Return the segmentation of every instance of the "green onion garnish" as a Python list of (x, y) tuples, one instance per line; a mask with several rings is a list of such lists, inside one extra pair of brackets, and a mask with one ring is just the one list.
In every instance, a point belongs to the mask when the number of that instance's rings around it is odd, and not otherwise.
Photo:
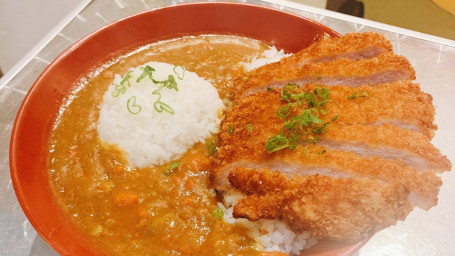
[(113, 97), (117, 97), (120, 95), (125, 93), (127, 89), (126, 85), (124, 84), (127, 83), (129, 88), (130, 87), (131, 87), (129, 80), (131, 77), (132, 70), (129, 70), (125, 75), (123, 79), (121, 80), (120, 84), (115, 84), (114, 89), (113, 93), (112, 91), (112, 95)]
[(173, 170), (175, 168), (179, 166), (179, 162), (175, 162), (168, 167), (169, 170)]
[(152, 94), (157, 95), (158, 95), (158, 99), (155, 101), (154, 106), (155, 110), (159, 113), (161, 113), (164, 111), (165, 111), (173, 115), (175, 113), (173, 109), (167, 104), (161, 101), (161, 99), (162, 95), (161, 95), (160, 91), (163, 87), (164, 86), (160, 86), (157, 90), (153, 91)]
[(286, 137), (282, 135), (279, 134), (270, 138), (269, 138), (265, 145), (265, 147), (268, 153), (272, 153), (276, 151), (280, 150), (284, 148), (289, 147), (289, 139)]
[(211, 141), (206, 145), (207, 149), (207, 155), (212, 156), (214, 156), (217, 152), (218, 149), (217, 146), (216, 142), (212, 140), (213, 141)]
[(148, 78), (153, 81), (154, 80), (153, 75), (153, 71), (155, 71), (156, 70), (152, 67), (148, 65), (147, 65), (144, 67), (139, 68), (143, 71), (139, 77), (137, 78), (136, 82), (138, 83), (143, 79), (146, 77), (150, 77)]
[(174, 72), (180, 80), (183, 80), (185, 73), (185, 68), (182, 66), (175, 66), (173, 69)]
[(136, 96), (133, 96), (127, 100), (127, 110), (131, 113), (136, 115), (137, 114), (141, 111), (142, 107), (141, 106), (136, 104)]
[(162, 102), (158, 100), (154, 103), (154, 107), (157, 112), (162, 113), (164, 110), (172, 115), (176, 112), (170, 107), (170, 106), (165, 103)]
[(218, 208), (215, 208), (212, 212), (212, 216), (217, 220), (221, 220), (223, 218), (224, 214), (223, 210), (217, 207)]
[(292, 111), (293, 110), (292, 105), (294, 104), (290, 103), (289, 103), (285, 105), (287, 106), (283, 106), (278, 109), (276, 113), (277, 116), (282, 119), (287, 117)]
[(248, 131), (249, 132), (253, 131), (253, 125), (251, 124), (247, 124), (246, 127)]
[[(284, 86), (281, 92), (281, 100), (287, 102), (287, 104), (279, 108), (276, 113), (277, 117), (284, 120), (283, 126), (278, 134), (268, 139), (265, 145), (265, 147), (268, 153), (272, 153), (285, 148), (294, 149), (296, 148), (300, 141), (311, 143), (315, 143), (320, 139), (320, 135), (324, 133), (329, 126), (329, 122), (323, 122), (319, 115), (324, 115), (328, 113), (325, 109), (326, 105), (329, 101), (330, 89), (319, 86), (311, 92), (309, 91), (303, 91), (299, 93), (294, 93), (294, 90), (299, 86), (295, 84), (289, 84)], [(304, 108), (300, 114), (293, 116), (289, 116), (295, 107), (297, 111), (302, 105)], [(336, 120), (339, 117), (337, 116), (332, 118), (332, 122)]]
[(234, 132), (234, 124), (231, 124), (228, 130), (228, 133), (231, 134)]
[(352, 100), (353, 99), (364, 98), (369, 97), (369, 93), (366, 91), (357, 91), (355, 92), (351, 95), (348, 97), (346, 98)]
[[(162, 97), (160, 92), (162, 88), (175, 89), (173, 90), (178, 91), (177, 83), (173, 75), (169, 75), (167, 80), (161, 81), (154, 80), (153, 73), (156, 70), (152, 67), (148, 65), (144, 67), (139, 68), (143, 71), (141, 74), (136, 80), (137, 84), (142, 80), (147, 77), (155, 84), (160, 84), (159, 88), (151, 93), (158, 96), (158, 98), (154, 104), (154, 108), (158, 113), (162, 113), (164, 111), (174, 115), (175, 111), (167, 104), (161, 101), (161, 97)], [(175, 66), (173, 69), (174, 72), (181, 81), (184, 77), (185, 70), (183, 66)]]

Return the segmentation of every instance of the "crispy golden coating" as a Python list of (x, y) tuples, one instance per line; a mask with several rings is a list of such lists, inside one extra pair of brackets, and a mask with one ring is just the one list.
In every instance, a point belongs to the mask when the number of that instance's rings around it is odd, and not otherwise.
[(235, 168), (229, 176), (232, 185), (242, 191), (247, 196), (237, 203), (233, 213), (235, 217), (247, 218), (254, 221), (262, 218), (269, 219), (280, 219), (285, 221), (294, 231), (299, 232), (310, 229), (315, 237), (339, 240), (357, 241), (370, 236), (377, 231), (394, 224), (399, 220), (403, 220), (413, 208), (408, 201), (409, 191), (399, 184), (391, 184), (366, 178), (336, 178), (316, 175), (310, 176), (295, 176), (291, 178), (279, 172), (272, 172), (266, 169), (259, 170), (244, 168)]
[(440, 172), (451, 170), (451, 164), (447, 157), (440, 152), (423, 134), (396, 126), (388, 124), (374, 126), (357, 124), (349, 125), (342, 125), (333, 123), (327, 130), (319, 144), (324, 146), (329, 149), (349, 151), (355, 152), (360, 155), (371, 156), (382, 156), (383, 158), (401, 160), (405, 164), (420, 170)]
[(356, 60), (344, 59), (338, 59), (327, 62), (322, 62), (306, 64), (300, 67), (288, 66), (257, 73), (254, 70), (234, 81), (234, 94), (235, 98), (240, 98), (268, 88), (280, 88), (289, 83), (296, 83), (300, 85), (310, 84), (339, 85), (346, 85), (356, 87), (366, 84), (375, 85), (383, 83), (389, 83), (401, 80), (415, 80), (415, 72), (406, 58), (392, 53), (386, 53), (373, 58)]
[[(431, 95), (421, 92), (419, 84), (410, 82), (415, 78), (415, 72), (406, 58), (392, 53), (390, 44), (382, 37), (375, 34), (354, 34), (338, 39), (325, 40), (281, 61), (257, 69), (235, 80), (233, 106), (225, 114), (218, 137), (218, 151), (213, 160), (215, 166), (212, 177), (213, 186), (219, 190), (239, 189), (246, 196), (234, 207), (234, 216), (255, 221), (262, 218), (283, 220), (295, 231), (311, 230), (315, 237), (354, 241), (364, 238), (405, 218), (414, 206), (429, 209), (437, 204), (439, 189), (442, 183), (438, 173), (451, 170), (451, 162), (430, 141), (437, 127), (434, 123), (435, 110)], [(320, 88), (329, 89), (329, 97), (324, 109), (314, 110), (322, 105), (316, 101), (302, 103), (298, 100), (315, 97)], [(302, 121), (315, 120), (323, 126), (315, 130), (311, 129)], [(295, 84), (299, 87), (285, 87), (293, 93), (282, 92), (282, 88), (289, 84)], [(275, 143), (266, 144), (274, 136)], [(293, 150), (285, 145), (296, 146)]]
[[(337, 123), (352, 124), (393, 124), (411, 130), (419, 131), (428, 136), (428, 138), (432, 138), (437, 127), (434, 123), (435, 108), (432, 102), (432, 96), (421, 91), (419, 85), (408, 80), (385, 84), (374, 86), (365, 85), (357, 88), (346, 86), (335, 86), (325, 87), (330, 89), (330, 101), (325, 108), (330, 114), (323, 117), (326, 122), (334, 116), (338, 116)], [(237, 104), (242, 106), (234, 111), (238, 112), (249, 109), (253, 106), (268, 108), (273, 105), (275, 110), (286, 103), (280, 101), (280, 90), (274, 89), (273, 91), (267, 90), (261, 91), (255, 96), (244, 98)], [(312, 91), (322, 85), (309, 84), (296, 89), (296, 93), (304, 91)], [(367, 93), (368, 97), (353, 99), (348, 98), (358, 92)], [(245, 114), (253, 118), (255, 113), (249, 111)]]
[[(308, 145), (306, 148), (302, 147), (298, 147), (294, 150), (286, 149), (269, 155), (269, 159), (255, 159), (245, 160), (240, 155), (236, 155), (236, 159), (229, 164), (219, 168), (214, 180), (214, 186), (219, 189), (225, 190), (230, 188), (227, 178), (230, 171), (236, 167), (263, 168), (267, 168), (290, 175), (318, 175), (334, 177), (360, 177), (380, 180), (389, 183), (399, 183), (404, 185), (411, 193), (410, 201), (412, 205), (427, 209), (437, 205), (439, 189), (442, 184), (441, 179), (433, 172), (422, 172), (417, 170), (398, 161), (391, 160), (376, 156), (365, 157), (352, 152), (332, 150), (328, 150), (321, 146), (315, 145)], [(259, 146), (256, 150), (262, 150)]]
[[(365, 85), (358, 88), (354, 88), (346, 86), (334, 86), (330, 87), (330, 99), (332, 100), (327, 106), (327, 110), (331, 113), (339, 115), (338, 123), (353, 124), (380, 124), (389, 123), (413, 130), (419, 131), (428, 136), (428, 138), (432, 138), (437, 127), (434, 123), (435, 108), (432, 102), (432, 96), (420, 90), (420, 85), (408, 80), (374, 86)], [(358, 92), (367, 92), (369, 97), (353, 99), (348, 99), (348, 97)], [(316, 87), (315, 85), (310, 85), (309, 89)]]
[[(349, 33), (339, 38), (328, 38), (312, 45), (286, 58), (279, 62), (287, 65), (293, 61), (297, 66), (310, 62), (314, 63), (317, 62), (324, 62), (342, 58), (356, 60), (375, 57), (386, 52), (392, 52), (392, 45), (383, 35), (375, 33), (367, 32), (365, 33)], [(266, 67), (259, 67), (261, 68), (266, 69)]]
[[(389, 85), (390, 90), (386, 90), (387, 86), (375, 88), (361, 87), (372, 94), (368, 98), (349, 100), (345, 97), (355, 90), (345, 90), (345, 87), (332, 87), (331, 94), (335, 95), (327, 105), (328, 113), (322, 119), (328, 121), (336, 115), (341, 120), (329, 123), (328, 128), (318, 144), (334, 150), (351, 151), (364, 156), (381, 156), (385, 158), (401, 161), (405, 164), (420, 170), (441, 172), (451, 170), (451, 163), (429, 140), (424, 134), (395, 125), (394, 121), (406, 114), (410, 123), (432, 124), (433, 115), (422, 117), (421, 113), (433, 113), (434, 108), (425, 93), (417, 93), (416, 97), (408, 97), (401, 83), (399, 86)], [(279, 92), (275, 91), (260, 92), (236, 101), (232, 109), (227, 112), (225, 118), (222, 122), (219, 137), (220, 153), (217, 159), (218, 167), (228, 164), (232, 161), (253, 159), (264, 161), (272, 158), (274, 154), (267, 153), (264, 146), (269, 138), (279, 133), (283, 125), (284, 121), (276, 116), (276, 111), (287, 103), (281, 100)], [(389, 109), (391, 104), (387, 102), (387, 95), (397, 104), (404, 106), (401, 111), (394, 111)], [(425, 106), (421, 106), (420, 101), (414, 100), (420, 96), (427, 98)], [(289, 116), (294, 116), (300, 114), (302, 110), (294, 108)], [(393, 88), (398, 88), (395, 94), (402, 94), (402, 97), (395, 96)], [(354, 114), (361, 104), (363, 109)], [(368, 125), (375, 122), (382, 123), (375, 125)], [(433, 131), (427, 128), (427, 134)], [(416, 87), (410, 86), (410, 91)]]
[(283, 66), (301, 66), (307, 63), (325, 62), (340, 58), (356, 60), (375, 57), (386, 52), (392, 52), (392, 46), (390, 42), (383, 37), (385, 36), (375, 33), (368, 32), (364, 33), (348, 33), (341, 37), (334, 38), (330, 37), (320, 41), (288, 57), (282, 59), (278, 62), (273, 63), (257, 68), (253, 73), (269, 72), (266, 70), (279, 69)]

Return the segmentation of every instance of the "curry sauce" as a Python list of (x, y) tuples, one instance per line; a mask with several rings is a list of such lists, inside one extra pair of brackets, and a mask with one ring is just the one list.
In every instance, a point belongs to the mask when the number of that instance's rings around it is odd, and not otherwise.
[(115, 74), (123, 75), (129, 68), (138, 66), (151, 61), (158, 61), (182, 66), (211, 82), (218, 90), (221, 98), (228, 100), (232, 86), (229, 81), (241, 72), (240, 61), (247, 61), (269, 47), (261, 42), (243, 37), (220, 35), (202, 35), (160, 42), (142, 47), (117, 59), (105, 67), (101, 68), (85, 79), (67, 100), (55, 123), (49, 144), (48, 170), (50, 182), (56, 196), (77, 226), (86, 233), (97, 246), (110, 255), (259, 255), (254, 242), (247, 234), (246, 229), (223, 222), (215, 193), (210, 187), (209, 173), (210, 167), (210, 157), (216, 149), (215, 138), (211, 138), (205, 143), (199, 143), (184, 154), (181, 158), (160, 167), (148, 168), (130, 168), (123, 152), (115, 147), (105, 145), (98, 137), (96, 127), (103, 95), (113, 80)]

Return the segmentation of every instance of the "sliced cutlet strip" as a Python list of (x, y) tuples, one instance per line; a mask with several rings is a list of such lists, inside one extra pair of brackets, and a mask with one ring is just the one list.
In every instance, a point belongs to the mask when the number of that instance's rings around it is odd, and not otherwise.
[[(330, 97), (331, 101), (327, 105), (326, 110), (333, 115), (338, 115), (337, 122), (347, 124), (367, 124), (371, 125), (388, 124), (392, 124), (409, 130), (418, 131), (424, 134), (429, 138), (432, 138), (437, 127), (434, 122), (435, 109), (432, 96), (422, 91), (419, 84), (413, 83), (408, 80), (385, 84), (374, 86), (365, 85), (358, 88), (354, 88), (346, 86), (334, 86), (330, 87)], [(309, 89), (316, 88), (313, 84)]]
[[(216, 188), (220, 190), (226, 190), (230, 188), (228, 181), (229, 172), (238, 167), (262, 169), (267, 168), (271, 170), (281, 172), (289, 177), (296, 175), (302, 176), (307, 175), (315, 175), (339, 178), (349, 178), (353, 177), (374, 179), (387, 183), (398, 183), (404, 185), (410, 192), (409, 202), (413, 205), (425, 209), (429, 209), (437, 204), (438, 200), (439, 189), (442, 184), (441, 178), (433, 172), (421, 172), (409, 166), (404, 165), (398, 161), (390, 160), (379, 157), (364, 157), (352, 152), (328, 150), (321, 146), (315, 145), (308, 145), (306, 148), (302, 147), (298, 147), (294, 150), (286, 149), (272, 154), (264, 153), (265, 157), (261, 158), (245, 160), (238, 156), (229, 164), (218, 168), (215, 176), (213, 180)], [(262, 191), (258, 191), (257, 188), (253, 188), (256, 194), (262, 194), (268, 192), (269, 188), (263, 187), (267, 190)], [(223, 150), (219, 153), (224, 154)], [(261, 150), (260, 147), (255, 150)], [(244, 193), (249, 190), (243, 190)]]
[(386, 52), (392, 52), (392, 45), (383, 35), (370, 32), (364, 33), (349, 33), (341, 37), (330, 37), (313, 44), (288, 57), (284, 58), (278, 62), (272, 63), (258, 68), (253, 72), (259, 73), (275, 68), (279, 69), (282, 66), (301, 66), (307, 63), (325, 62), (337, 59), (349, 59), (356, 60), (375, 57)]
[(382, 229), (395, 224), (399, 220), (403, 220), (413, 208), (408, 201), (409, 191), (400, 184), (392, 184), (366, 178), (336, 178), (324, 176), (295, 176), (290, 178), (279, 172), (273, 172), (266, 169), (259, 170), (244, 168), (236, 168), (231, 173), (229, 178), (234, 187), (242, 191), (244, 187), (266, 189), (269, 193), (263, 194), (257, 194), (253, 191), (245, 191), (248, 196), (240, 200), (234, 207), (233, 215), (237, 218), (246, 218), (254, 221), (262, 218), (284, 220), (290, 228), (297, 232), (310, 230), (316, 238), (327, 238), (335, 240), (342, 240), (357, 241), (365, 238)]
[[(325, 121), (329, 121), (333, 116), (338, 116), (337, 122), (347, 124), (366, 124), (370, 125), (391, 124), (410, 130), (418, 131), (424, 134), (429, 138), (432, 138), (437, 127), (434, 123), (435, 108), (432, 102), (432, 96), (421, 91), (419, 85), (408, 80), (387, 84), (382, 84), (375, 86), (366, 85), (356, 88), (345, 86), (334, 86), (326, 87), (330, 89), (330, 101), (326, 106), (326, 110), (330, 113), (321, 118)], [(240, 105), (233, 111), (252, 110), (245, 113), (239, 113), (247, 115), (242, 119), (254, 118), (254, 119), (263, 117), (267, 120), (273, 119), (277, 109), (286, 105), (286, 102), (281, 100), (281, 90), (275, 89), (258, 92), (254, 95), (243, 98), (235, 104)], [(322, 85), (309, 84), (295, 89), (294, 93), (300, 93), (304, 91), (313, 91)], [(257, 115), (254, 111), (258, 111), (262, 115)]]
[[(416, 169), (422, 171), (430, 171), (439, 173), (451, 170), (451, 164), (447, 157), (429, 141), (427, 137), (420, 132), (412, 131), (396, 126), (388, 124), (376, 125), (370, 125), (354, 124), (350, 125), (338, 124), (336, 122), (330, 124), (324, 134), (321, 135), (317, 145), (333, 150), (352, 152), (362, 156), (376, 156), (388, 159), (399, 161)], [(272, 137), (279, 133), (282, 124), (270, 122), (260, 124), (251, 120), (251, 126), (255, 129), (260, 130), (255, 133), (244, 132), (241, 124), (229, 123), (226, 127), (237, 127), (237, 133), (235, 130), (229, 135), (220, 134), (220, 153), (228, 156), (247, 160), (256, 158), (268, 154), (265, 148), (265, 143)], [(228, 163), (228, 159), (220, 159), (219, 162), (222, 161)], [(221, 134), (226, 130), (222, 124)]]
[(349, 125), (343, 125), (332, 123), (321, 138), (318, 144), (328, 149), (354, 152), (363, 156), (378, 156), (384, 158), (402, 161), (403, 163), (419, 170), (426, 171), (442, 172), (451, 170), (451, 164), (447, 157), (440, 152), (424, 135), (418, 132), (407, 130), (390, 124), (378, 125), (374, 126), (357, 124)]
[(415, 72), (406, 58), (392, 53), (385, 53), (374, 58), (362, 59), (357, 61), (348, 59), (338, 59), (327, 62), (323, 62), (307, 64), (300, 67), (289, 66), (271, 70), (267, 72), (256, 73), (252, 72), (245, 76), (234, 81), (234, 98), (238, 99), (268, 88), (281, 88), (290, 83), (295, 83), (301, 85), (309, 84), (340, 85), (345, 85), (353, 87), (358, 87), (366, 84), (375, 85), (383, 83), (390, 83), (401, 80), (415, 80)]
[[(386, 124), (382, 118), (382, 124), (374, 125), (367, 125), (361, 122), (350, 124), (336, 121), (331, 123), (325, 133), (321, 135), (321, 139), (318, 144), (334, 150), (352, 151), (364, 156), (379, 156), (389, 159), (399, 160), (406, 164), (420, 170), (441, 172), (450, 170), (451, 166), (450, 161), (435, 147), (431, 143), (427, 137), (421, 133), (396, 126), (394, 122)], [(245, 159), (256, 158), (256, 154), (266, 154), (264, 146), (268, 139), (278, 134), (283, 126), (284, 120), (276, 117), (276, 110), (285, 105), (277, 91), (262, 92), (237, 101), (231, 109), (227, 111), (225, 119), (222, 121), (219, 136), (219, 143), (222, 152), (231, 149), (235, 149), (234, 153)], [(329, 102), (326, 107), (330, 112), (321, 118), (330, 120), (334, 116), (338, 115), (341, 121), (343, 118), (344, 109), (339, 114), (329, 110), (331, 105), (337, 105), (336, 102)], [(302, 110), (294, 108), (289, 116), (300, 115)], [(412, 98), (408, 108), (419, 107), (419, 103), (412, 102)], [(358, 104), (359, 100), (345, 100), (351, 104)], [(372, 112), (364, 111), (367, 116), (378, 110), (372, 110)], [(368, 100), (374, 103), (374, 99), (365, 100), (365, 104)], [(252, 151), (250, 147), (259, 147)], [(347, 116), (352, 111), (346, 111)], [(385, 109), (384, 114), (389, 110)], [(391, 115), (395, 113), (389, 111)], [(225, 164), (217, 163), (221, 166)]]

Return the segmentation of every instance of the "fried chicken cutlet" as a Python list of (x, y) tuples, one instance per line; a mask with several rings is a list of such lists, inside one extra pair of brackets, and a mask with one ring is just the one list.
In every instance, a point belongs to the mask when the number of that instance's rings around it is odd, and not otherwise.
[[(375, 34), (366, 35), (353, 33), (338, 39), (327, 39), (278, 62), (266, 65), (241, 76), (234, 81), (234, 105), (227, 110), (218, 135), (218, 150), (213, 159), (212, 185), (219, 191), (239, 190), (244, 196), (234, 207), (234, 217), (252, 220), (266, 219), (283, 220), (295, 232), (310, 230), (315, 237), (354, 241), (364, 238), (405, 218), (414, 207), (429, 209), (437, 204), (439, 191), (442, 181), (438, 174), (451, 169), (451, 162), (430, 141), (437, 127), (434, 123), (435, 109), (430, 95), (421, 91), (419, 84), (411, 82), (415, 79), (415, 73), (407, 58), (393, 54), (390, 44), (369, 42), (352, 48), (342, 46), (341, 42), (356, 42), (354, 38), (373, 38)], [(368, 51), (369, 44), (376, 50)]]
[(400, 184), (384, 184), (380, 181), (366, 178), (336, 178), (316, 175), (308, 176), (295, 176), (289, 177), (279, 172), (273, 172), (267, 169), (251, 169), (238, 167), (233, 170), (229, 176), (232, 185), (247, 195), (235, 205), (233, 215), (254, 221), (262, 218), (267, 219), (282, 219), (292, 229), (297, 233), (306, 230), (311, 230), (314, 237), (321, 238), (327, 238), (337, 240), (357, 241), (365, 238), (382, 229), (395, 224), (398, 220), (402, 220), (408, 215), (412, 208), (407, 199), (410, 192)]
[[(276, 109), (285, 105), (280, 98), (280, 94), (276, 91), (258, 93), (237, 101), (222, 122), (219, 137), (219, 148), (215, 160), (217, 168), (214, 178), (215, 188), (222, 189), (228, 188), (227, 176), (232, 168), (238, 166), (260, 168), (266, 167), (290, 174), (317, 174), (338, 177), (366, 177), (404, 184), (412, 193), (411, 204), (427, 209), (437, 204), (437, 197), (441, 183), (440, 178), (426, 166), (436, 166), (435, 171), (450, 169), (450, 163), (429, 141), (422, 133), (391, 125), (366, 125), (362, 123), (353, 124), (331, 123), (320, 142), (291, 150), (287, 149), (271, 154), (266, 151), (265, 145), (268, 139), (279, 132), (284, 122), (276, 116)], [(332, 112), (331, 105), (337, 105), (336, 99), (326, 104), (330, 114), (330, 118), (337, 113)], [(308, 157), (319, 152), (325, 152), (317, 157)], [(372, 132), (381, 136), (371, 136)], [(298, 92), (304, 89), (299, 87)], [(396, 137), (400, 138), (391, 140)]]

